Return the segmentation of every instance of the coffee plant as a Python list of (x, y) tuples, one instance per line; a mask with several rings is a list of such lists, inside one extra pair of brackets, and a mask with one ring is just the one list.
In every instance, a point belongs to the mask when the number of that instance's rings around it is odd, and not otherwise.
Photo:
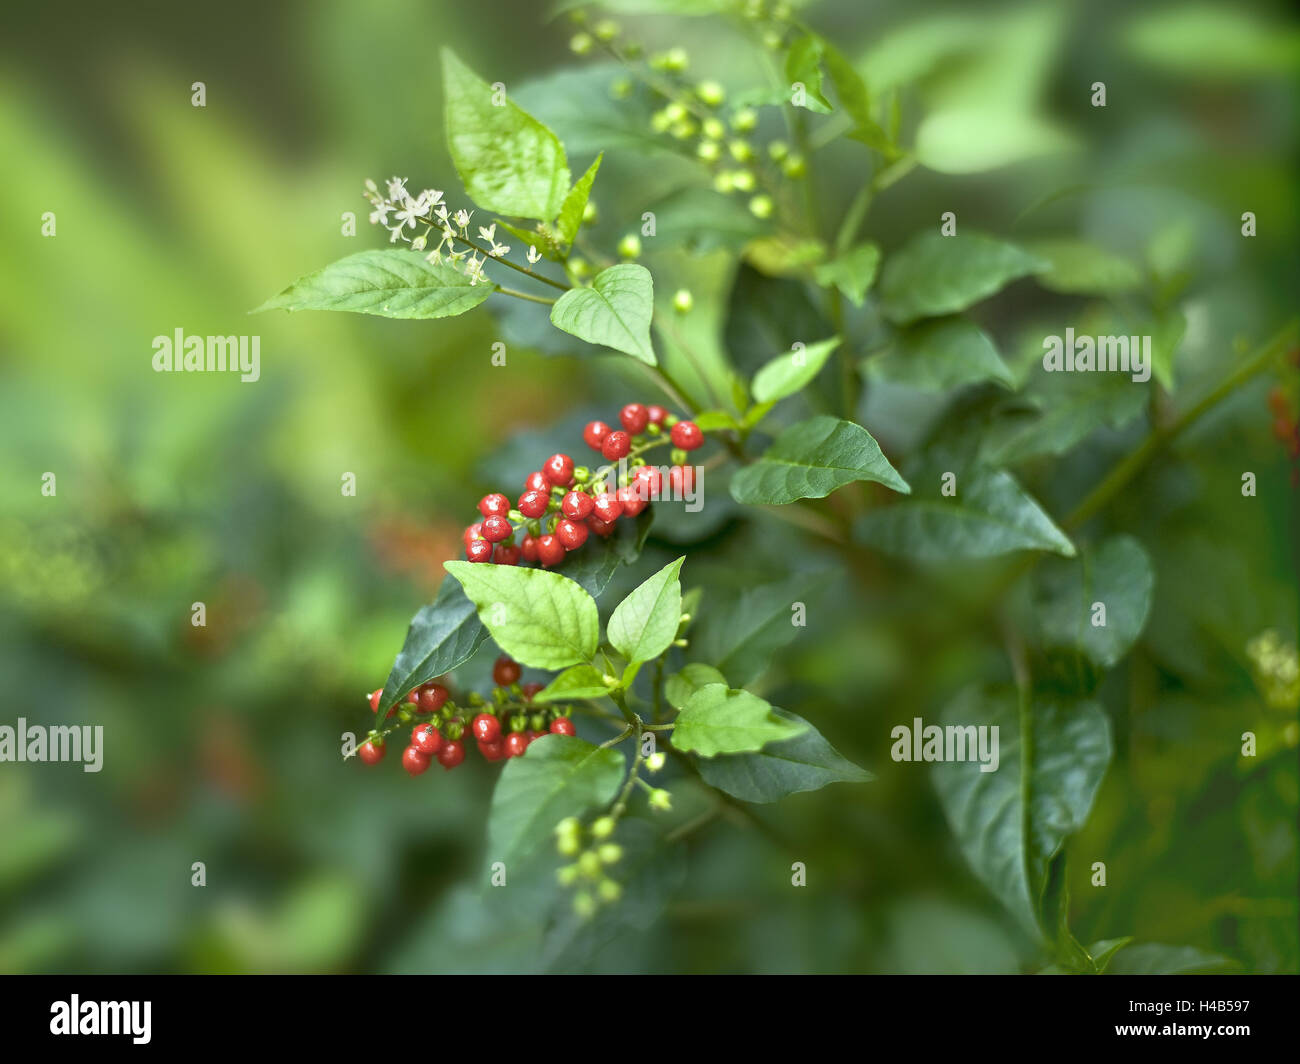
[[(1243, 345), (1216, 381), (1189, 394), (1173, 358), (1189, 326), (1179, 304), (1190, 279), (1175, 251), (1159, 248), (1145, 266), (1069, 232), (1034, 230), (1032, 202), (1017, 235), (967, 231), (953, 202), (933, 202), (934, 226), (893, 247), (873, 237), (873, 208), (886, 192), (902, 198), (922, 170), (961, 175), (1001, 164), (1055, 136), (1037, 125), (985, 144), (966, 132), (959, 113), (927, 115), (899, 83), (872, 84), (797, 4), (752, 0), (623, 0), (605, 11), (566, 2), (560, 22), (578, 65), (532, 109), (496, 71), (476, 70), (442, 47), (443, 115), (407, 103), (418, 136), (442, 123), (455, 173), (366, 181), (363, 192), (379, 244), (304, 275), (259, 309), (342, 311), (411, 320), (495, 313), (501, 361), (512, 347), (621, 360), (626, 388), (556, 452), (529, 455), (523, 480), (488, 483), (433, 603), (419, 608), (383, 687), (369, 693), (357, 761), (369, 764), (424, 775), (434, 760), (449, 771), (475, 752), (497, 776), (488, 825), (485, 879), (541, 894), (528, 919), (589, 924), (677, 875), (687, 838), (719, 817), (763, 824), (755, 806), (840, 783), (843, 803), (870, 803), (871, 773), (847, 759), (763, 679), (768, 665), (791, 641), (826, 639), (817, 609), (831, 588), (863, 608), (904, 610), (917, 594), (944, 597), (946, 623), (982, 626), (992, 667), (973, 659), (951, 702), (896, 730), (895, 761), (929, 761), (934, 790), (969, 869), (1034, 944), (1040, 970), (1196, 970), (1228, 962), (1177, 944), (1134, 942), (1141, 930), (1119, 922), (1090, 944), (1072, 931), (1068, 860), (1083, 861), (1100, 887), (1105, 855), (1071, 853), (1119, 745), (1130, 741), (1121, 670), (1157, 615), (1178, 609), (1146, 546), (1123, 520), (1142, 504), (1143, 476), (1222, 403), (1260, 377), (1275, 376), (1268, 415), (1293, 464), (1298, 457), (1296, 321), (1280, 322)], [(696, 580), (692, 548), (735, 522), (795, 535), (790, 578), (738, 589)], [(708, 14), (728, 20), (733, 48), (750, 52), (756, 81), (724, 84), (687, 47), (649, 45), (619, 17), (659, 11), (685, 19)], [(1293, 715), (1298, 695), (1295, 643), (1272, 629), (1240, 652), (1272, 704)], [(981, 305), (1032, 288), (1002, 332), (1020, 339), (1000, 349), (979, 319)], [(848, 202), (826, 194), (821, 161), (834, 153), (861, 175)], [(456, 671), (488, 642), (497, 657), (489, 690), (463, 689)], [(674, 186), (618, 161), (631, 146), (659, 151)], [(1278, 719), (1241, 726), (1277, 749), (1296, 745), (1295, 723)], [(870, 592), (883, 573), (916, 576), (892, 607)], [(1070, 323), (1061, 365), (1042, 354), (1052, 319)], [(641, 562), (648, 539), (686, 546), (662, 568)], [(1199, 488), (1239, 502), (1248, 495), (1237, 479)], [(1126, 447), (1103, 468), (1097, 433)], [(566, 144), (544, 119), (549, 112), (579, 132)], [(634, 589), (611, 602), (606, 591), (626, 572)], [(872, 432), (873, 416), (893, 425), (885, 450)], [(1181, 683), (1177, 656), (1165, 658), (1164, 683)], [(800, 854), (776, 841), (798, 884)], [(950, 630), (938, 625), (920, 637), (942, 643)], [(909, 395), (914, 413), (884, 409)], [(799, 554), (832, 561), (810, 571)]]

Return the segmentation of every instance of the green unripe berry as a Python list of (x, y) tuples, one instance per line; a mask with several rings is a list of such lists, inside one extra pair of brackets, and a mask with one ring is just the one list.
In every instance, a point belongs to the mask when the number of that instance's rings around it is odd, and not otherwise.
[(725, 99), (725, 90), (718, 82), (710, 80), (702, 82), (696, 87), (696, 92), (701, 101), (711, 107), (721, 106)]
[[(558, 852), (563, 856), (572, 857), (577, 855), (581, 849), (581, 842), (576, 836), (562, 836), (557, 839), (556, 847)], [(576, 876), (578, 866), (574, 865), (574, 875)]]
[(607, 816), (603, 816), (594, 821), (590, 828), (593, 838), (600, 839), (608, 838), (612, 834), (615, 829), (616, 823), (612, 817)]
[(789, 152), (789, 145), (785, 142), (781, 140), (774, 140), (768, 144), (768, 153), (770, 158), (775, 162), (779, 162), (786, 158)]
[(568, 266), (570, 271), (575, 278), (580, 279), (584, 279), (591, 275), (591, 266), (584, 258), (577, 257), (569, 260)]
[(733, 172), (732, 183), (734, 188), (742, 192), (752, 192), (756, 184), (754, 175), (751, 171), (744, 170)]
[(715, 175), (713, 183), (715, 190), (723, 194), (730, 193), (733, 189), (733, 175), (731, 171), (724, 170)]
[(720, 140), (724, 137), (726, 132), (724, 124), (718, 118), (710, 117), (703, 122), (701, 128), (704, 137), (715, 141)]
[(598, 220), (598, 209), (595, 200), (588, 200), (584, 208), (582, 219), (585, 224), (595, 224)]
[(713, 140), (704, 140), (697, 146), (696, 153), (698, 158), (707, 163), (717, 162), (721, 156), (721, 149), (717, 142)]
[(574, 911), (580, 918), (587, 919), (594, 915), (597, 907), (596, 901), (587, 892), (580, 892), (575, 895), (573, 903)]
[(660, 788), (656, 788), (651, 791), (648, 797), (649, 806), (653, 809), (667, 811), (671, 809), (671, 796), (668, 791)]
[(678, 448), (674, 448), (670, 453), (670, 462), (674, 465), (681, 465), (686, 464), (689, 460), (688, 452)]
[(583, 32), (574, 35), (570, 40), (569, 45), (571, 51), (577, 55), (582, 56), (589, 54), (593, 48), (594, 42), (590, 34)]
[(692, 120), (687, 119), (675, 124), (668, 130), (674, 138), (680, 140), (688, 140), (696, 134), (698, 127)]
[(596, 852), (602, 864), (613, 864), (618, 862), (623, 855), (622, 847), (616, 843), (611, 842), (600, 845)]
[(655, 752), (645, 759), (646, 768), (651, 772), (657, 772), (661, 770), (666, 762), (666, 755), (662, 752)]
[(687, 289), (678, 289), (673, 298), (673, 306), (675, 311), (682, 314), (690, 312), (693, 307), (693, 297), (691, 292)]
[(672, 124), (665, 109), (654, 112), (651, 116), (651, 127), (654, 132), (659, 133), (666, 132), (669, 127)]
[(731, 117), (732, 128), (739, 132), (749, 132), (756, 128), (758, 120), (757, 112), (753, 108), (745, 107), (737, 110)]
[(753, 157), (753, 151), (751, 145), (745, 140), (735, 139), (730, 142), (728, 146), (730, 153), (735, 160), (742, 163), (750, 161)]
[(664, 56), (665, 70), (679, 72), (685, 70), (688, 65), (688, 55), (685, 49), (680, 47), (674, 47)]
[(786, 176), (795, 179), (803, 177), (806, 172), (806, 164), (802, 155), (795, 153), (788, 156), (783, 165), (783, 170)]
[(618, 900), (621, 895), (622, 891), (620, 884), (610, 879), (604, 879), (599, 884), (597, 889), (601, 899), (607, 902), (613, 902)]
[(682, 121), (687, 117), (689, 113), (685, 106), (679, 102), (673, 101), (666, 105), (663, 111), (667, 118), (670, 124)]
[(764, 195), (759, 195), (752, 198), (749, 202), (749, 209), (754, 216), (760, 219), (767, 219), (772, 215), (774, 208), (774, 204), (770, 196)]
[(566, 865), (557, 870), (557, 879), (561, 886), (570, 887), (577, 881), (578, 873), (578, 869), (576, 865)]
[(769, 30), (764, 33), (762, 38), (764, 46), (770, 50), (775, 51), (781, 48), (783, 41), (783, 34), (775, 30)]
[(620, 31), (619, 25), (612, 20), (604, 19), (597, 23), (593, 28), (593, 33), (599, 40), (607, 42), (612, 40), (617, 37)]
[(633, 90), (633, 86), (630, 80), (625, 78), (621, 78), (614, 81), (611, 85), (610, 90), (610, 94), (612, 98), (621, 100), (629, 97)]
[(642, 249), (641, 239), (635, 234), (627, 234), (621, 238), (617, 246), (617, 251), (620, 257), (627, 259), (635, 259), (640, 256)]
[(556, 835), (578, 835), (581, 829), (580, 821), (575, 816), (569, 816), (564, 818), (556, 824), (553, 830)]
[(578, 867), (581, 874), (589, 878), (597, 878), (601, 873), (601, 862), (598, 854), (594, 851), (589, 850), (582, 853), (578, 860)]

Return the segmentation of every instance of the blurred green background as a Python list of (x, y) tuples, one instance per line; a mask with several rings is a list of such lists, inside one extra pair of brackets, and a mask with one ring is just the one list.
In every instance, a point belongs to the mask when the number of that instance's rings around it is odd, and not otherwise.
[[(574, 439), (574, 426), (651, 392), (618, 364), (527, 346), (527, 322), (499, 326), (487, 311), (433, 324), (327, 314), (245, 316), (296, 277), (384, 239), (366, 224), (361, 181), (398, 174), (464, 202), (443, 146), (438, 45), (447, 43), (490, 81), (502, 80), (566, 139), (576, 174), (602, 146), (612, 148), (596, 190), (606, 248), (637, 219), (665, 174), (608, 115), (607, 74), (525, 86), (570, 63), (567, 26), (533, 1), (304, 3), (9, 5), (0, 42), (0, 147), (6, 179), (0, 206), (0, 485), (0, 626), (5, 722), (103, 724), (106, 767), (0, 764), (0, 971), (426, 971), (551, 967), (559, 970), (1005, 972), (1033, 964), (1033, 950), (965, 867), (922, 767), (889, 761), (890, 728), (937, 712), (969, 680), (1005, 676), (1000, 647), (982, 622), (960, 622), (958, 581), (870, 556), (812, 600), (813, 625), (762, 678), (764, 694), (804, 715), (877, 782), (801, 795), (759, 813), (798, 853), (727, 821), (691, 837), (668, 899), (565, 949), (495, 931), (507, 921), (471, 896), (495, 768), (478, 761), (416, 780), (339, 759), (340, 733), (369, 726), (361, 694), (383, 683), (412, 613), (431, 598), (475, 501)], [(863, 231), (889, 251), (951, 209), (973, 227), (1014, 237), (1075, 231), (1131, 252), (1168, 280), (1187, 323), (1175, 366), (1180, 390), (1217, 379), (1245, 341), (1260, 342), (1293, 310), (1296, 272), (1296, 29), (1280, 5), (951, 5), (825, 0), (805, 12), (880, 88), (902, 87), (906, 128), (946, 100), (995, 99), (1008, 118), (1045, 114), (1071, 148), (977, 175), (919, 171), (884, 195)], [(1227, 955), (1248, 971), (1297, 971), (1296, 702), (1269, 708), (1245, 646), (1268, 628), (1296, 641), (1296, 513), (1259, 380), (1212, 414), (1111, 511), (1109, 528), (1135, 533), (1157, 562), (1158, 595), (1145, 640), (1101, 692), (1116, 725), (1117, 753), (1075, 852), (1073, 920), (1081, 941), (1127, 935)], [(792, 529), (722, 506), (690, 534), (684, 579), (734, 585), (841, 565)], [(261, 381), (151, 372), (152, 337), (174, 331), (261, 335)], [(1062, 514), (1141, 433), (1101, 431), (1064, 460), (1030, 465), (1024, 479), (1054, 514)], [(749, 71), (722, 20), (628, 19), (651, 45), (686, 44), (698, 75), (741, 84)], [(931, 412), (917, 399), (874, 388), (862, 418), (888, 449), (909, 447)], [(1009, 355), (1053, 313), (1042, 293), (1014, 291), (982, 318)], [(835, 217), (864, 178), (861, 148), (837, 143), (822, 164), (817, 196)], [(746, 271), (734, 305), (737, 365), (760, 365), (762, 282)], [(673, 525), (654, 535), (642, 571), (675, 555)], [(1236, 488), (1243, 468), (1260, 475), (1260, 497), (1243, 507)], [(1245, 729), (1261, 734), (1259, 758), (1236, 756)], [(809, 863), (810, 887), (790, 889), (790, 860)], [(482, 654), (456, 678), (468, 688), (491, 666)], [(1236, 237), (1241, 210), (1257, 212), (1259, 236)], [(1107, 861), (1110, 886), (1088, 887), (1090, 861)], [(508, 368), (491, 367), (491, 344), (507, 338)], [(1108, 84), (1105, 110), (1088, 105), (1092, 82)], [(206, 862), (207, 887), (191, 887), (191, 862)], [(342, 472), (357, 474), (357, 498), (340, 496)], [(192, 82), (206, 83), (207, 107), (190, 106)], [(195, 601), (207, 604), (207, 628), (189, 625)], [(43, 472), (57, 473), (57, 497), (40, 495)], [(43, 212), (56, 212), (57, 237), (41, 236)], [(344, 211), (358, 214), (357, 236), (341, 235)]]

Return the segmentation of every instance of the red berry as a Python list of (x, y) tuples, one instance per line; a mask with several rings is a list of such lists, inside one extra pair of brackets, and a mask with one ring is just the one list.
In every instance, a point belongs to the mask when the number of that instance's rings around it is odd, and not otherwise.
[(406, 701), (418, 709), (419, 703), (419, 690), (418, 689), (413, 689), (406, 695)]
[(638, 488), (639, 494), (647, 500), (658, 496), (662, 486), (662, 473), (658, 467), (648, 465), (639, 467), (633, 472), (632, 485)]
[(404, 750), (402, 758), (402, 766), (412, 777), (420, 775), (430, 767), (430, 756), (411, 744)]
[(594, 515), (587, 518), (587, 525), (590, 530), (603, 538), (608, 536), (614, 532), (616, 527), (614, 523), (605, 521)]
[(630, 449), (630, 437), (625, 431), (612, 431), (605, 439), (602, 444), (601, 453), (607, 460), (614, 461), (626, 456)]
[(584, 523), (564, 518), (557, 523), (555, 535), (566, 551), (571, 551), (580, 548), (586, 541), (590, 531)]
[(622, 506), (622, 514), (627, 517), (635, 517), (643, 511), (647, 504), (647, 500), (641, 497), (638, 489), (629, 485), (619, 488), (617, 497)]
[(507, 656), (500, 656), (494, 664), (493, 675), (494, 682), (500, 687), (507, 687), (519, 681), (521, 670), (519, 664)]
[(587, 445), (596, 450), (600, 449), (603, 441), (610, 432), (610, 426), (600, 421), (592, 421), (586, 425), (583, 431), (583, 438)]
[(555, 486), (568, 487), (573, 483), (574, 461), (567, 455), (558, 453), (551, 456), (544, 465), (542, 471), (550, 483)]
[(604, 492), (594, 496), (593, 509), (594, 516), (602, 521), (613, 524), (623, 513), (623, 507), (615, 493)]
[(482, 534), (482, 523), (478, 522), (470, 525), (464, 531), (463, 536), (463, 540), (466, 546), (475, 540), (481, 538)]
[(539, 556), (537, 543), (537, 539), (530, 534), (526, 534), (521, 544), (520, 549), (522, 557), (525, 561), (532, 562), (537, 561)]
[(461, 763), (465, 756), (465, 749), (462, 743), (458, 741), (445, 742), (435, 756), (446, 770), (450, 770)]
[(438, 729), (432, 723), (424, 723), (416, 726), (412, 733), (412, 739), (411, 746), (427, 756), (436, 754), (442, 745), (443, 739)]
[(564, 559), (566, 551), (563, 545), (555, 535), (548, 534), (540, 537), (537, 541), (538, 557), (544, 568), (552, 568), (559, 565)]
[(525, 490), (536, 490), (545, 493), (549, 493), (550, 485), (544, 473), (540, 471), (534, 471), (528, 475), (525, 481)]
[(566, 517), (576, 520), (584, 519), (593, 511), (594, 501), (591, 496), (579, 491), (570, 491), (564, 497), (561, 504), (561, 509)]
[(542, 490), (530, 489), (522, 494), (518, 501), (518, 508), (521, 514), (530, 519), (538, 518), (546, 513), (550, 498), (548, 490)]
[(576, 727), (571, 719), (567, 717), (558, 717), (551, 722), (548, 730), (553, 734), (572, 736), (576, 735)]
[(493, 551), (493, 544), (485, 539), (479, 539), (471, 542), (466, 548), (466, 557), (470, 562), (479, 563), (490, 561)]
[(490, 762), (496, 762), (504, 759), (506, 755), (503, 741), (498, 738), (495, 742), (486, 743), (481, 741), (477, 744), (480, 752), (484, 759)]
[(694, 466), (675, 466), (670, 469), (669, 478), (670, 487), (673, 495), (679, 499), (693, 493), (696, 480), (696, 470)]
[(516, 757), (523, 756), (528, 746), (528, 738), (522, 732), (513, 732), (506, 736), (504, 741), (505, 753), (507, 757)]
[(362, 744), (358, 749), (358, 757), (367, 765), (377, 764), (385, 756), (386, 748), (382, 740), (371, 740)]
[(636, 402), (623, 407), (620, 413), (620, 420), (624, 428), (631, 435), (637, 435), (643, 432), (649, 422), (649, 413), (646, 407)]
[(493, 559), (494, 563), (504, 565), (518, 565), (521, 555), (520, 547), (510, 542), (498, 543), (494, 548)]
[(543, 689), (544, 684), (532, 682), (523, 684), (521, 688), (522, 696), (526, 702), (531, 701), (533, 696)]
[(370, 693), (367, 697), (373, 713), (377, 713), (382, 694), (382, 687)]
[(483, 496), (478, 505), (479, 512), (485, 517), (496, 516), (504, 517), (508, 514), (510, 507), (509, 501), (505, 495), (498, 493), (494, 493)]
[(662, 426), (668, 414), (667, 410), (663, 407), (658, 405), (651, 405), (647, 407), (648, 421), (649, 423)]
[(703, 445), (704, 439), (703, 433), (693, 421), (679, 421), (671, 427), (671, 440), (674, 447), (688, 451), (696, 449)]
[(513, 528), (507, 519), (498, 515), (493, 515), (485, 519), (483, 523), (483, 538), (490, 543), (499, 543), (509, 538), (513, 533)]
[(472, 723), (472, 730), (476, 739), (482, 743), (490, 743), (495, 742), (500, 738), (501, 732), (498, 718), (490, 714), (484, 713), (476, 716)]
[(450, 691), (440, 683), (434, 682), (428, 682), (418, 687), (418, 705), (421, 711), (427, 713), (433, 713), (440, 709), (450, 696)]

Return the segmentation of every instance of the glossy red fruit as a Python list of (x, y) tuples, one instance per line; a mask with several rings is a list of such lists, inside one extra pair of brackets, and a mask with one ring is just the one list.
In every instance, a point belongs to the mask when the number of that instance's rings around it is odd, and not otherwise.
[(670, 469), (669, 476), (669, 483), (672, 494), (676, 499), (681, 499), (693, 493), (696, 480), (696, 468), (692, 466), (675, 466)]
[(377, 713), (382, 694), (382, 687), (370, 693), (367, 697), (373, 713)]
[(647, 500), (658, 496), (662, 486), (662, 472), (657, 466), (640, 466), (635, 470), (632, 480), (633, 486), (637, 487), (640, 495)]
[(518, 500), (518, 508), (521, 514), (530, 519), (539, 518), (545, 514), (549, 503), (549, 490), (541, 490), (531, 489), (524, 492)]
[(566, 551), (571, 551), (579, 548), (587, 541), (589, 530), (585, 523), (565, 518), (557, 523), (555, 535)]
[(544, 465), (542, 471), (550, 483), (555, 486), (568, 487), (573, 483), (574, 461), (567, 455), (558, 453), (551, 456)]
[(524, 483), (525, 490), (536, 490), (544, 492), (549, 492), (550, 485), (544, 473), (540, 471), (534, 471), (528, 475)]
[(538, 557), (544, 568), (552, 568), (562, 563), (566, 553), (564, 546), (555, 535), (548, 534), (540, 537), (537, 541)]
[(643, 511), (647, 504), (647, 500), (641, 497), (638, 489), (631, 485), (619, 488), (617, 497), (622, 506), (622, 512), (624, 517), (635, 517)]
[(522, 696), (526, 702), (531, 701), (532, 697), (542, 690), (544, 685), (540, 683), (532, 682), (521, 685)]
[(512, 732), (505, 737), (504, 741), (505, 753), (507, 757), (518, 757), (524, 754), (528, 745), (528, 739), (526, 735), (520, 732)]
[(435, 754), (441, 748), (443, 741), (442, 735), (432, 723), (424, 723), (416, 726), (412, 733), (411, 746), (427, 756)]
[(610, 426), (600, 421), (592, 421), (587, 424), (583, 431), (584, 442), (593, 449), (599, 450), (605, 438), (611, 431)]
[(493, 673), (493, 680), (499, 686), (508, 687), (520, 680), (521, 668), (517, 662), (507, 656), (500, 656), (494, 664)]
[(553, 734), (572, 736), (576, 735), (576, 727), (571, 719), (566, 717), (558, 717), (551, 722), (548, 730)]
[(501, 542), (509, 538), (513, 533), (513, 528), (507, 519), (497, 514), (484, 519), (482, 533), (485, 540), (493, 544)]
[(505, 565), (516, 565), (520, 563), (521, 553), (520, 547), (510, 542), (496, 544), (494, 549), (493, 558), (494, 563)]
[(703, 445), (704, 439), (703, 433), (695, 423), (690, 421), (679, 421), (671, 427), (671, 440), (674, 447), (688, 451), (696, 449)]
[(444, 743), (436, 755), (437, 759), (447, 771), (462, 763), (465, 756), (464, 744), (459, 741), (450, 741)]
[(492, 743), (478, 742), (478, 748), (484, 759), (490, 762), (496, 762), (504, 759), (506, 755), (503, 741), (498, 739)]
[(608, 522), (601, 519), (593, 514), (587, 518), (587, 525), (590, 530), (603, 538), (607, 537), (615, 531), (616, 525), (612, 522)]
[(414, 777), (420, 775), (430, 767), (431, 760), (429, 755), (424, 753), (415, 746), (411, 745), (404, 750), (402, 758), (402, 766), (408, 774)]
[(627, 432), (621, 431), (612, 431), (604, 440), (601, 447), (601, 452), (606, 460), (615, 461), (627, 455), (630, 450), (630, 438)]
[(467, 547), (474, 540), (481, 538), (482, 532), (482, 522), (476, 522), (465, 529), (463, 535), (463, 541)]
[(358, 755), (362, 762), (369, 765), (377, 764), (385, 756), (386, 748), (382, 740), (378, 741), (371, 740), (362, 744), (358, 749)]
[(450, 691), (442, 684), (435, 682), (429, 682), (422, 685), (417, 689), (418, 697), (418, 706), (421, 711), (427, 713), (433, 713), (440, 709), (450, 696)]
[(633, 403), (624, 406), (620, 412), (620, 421), (624, 428), (629, 434), (634, 436), (643, 432), (649, 422), (649, 413), (646, 407), (638, 403)]
[(479, 511), (484, 517), (497, 516), (505, 517), (510, 509), (509, 501), (505, 495), (498, 493), (493, 493), (484, 496), (478, 504)]
[(530, 534), (526, 534), (520, 546), (521, 555), (524, 561), (531, 562), (536, 562), (539, 557), (537, 539)]
[(500, 723), (497, 717), (484, 713), (476, 716), (472, 723), (472, 730), (476, 739), (480, 742), (487, 743), (497, 742), (501, 734)]
[(653, 404), (647, 407), (648, 423), (662, 426), (669, 412), (664, 407)]
[(561, 503), (561, 509), (566, 517), (576, 520), (581, 520), (587, 517), (592, 511), (594, 507), (594, 501), (591, 496), (579, 491), (570, 491), (564, 497)]
[(602, 521), (613, 524), (623, 513), (623, 507), (615, 493), (604, 492), (595, 496), (593, 503), (593, 515)]
[(493, 551), (493, 544), (485, 539), (478, 539), (471, 542), (466, 548), (466, 557), (471, 562), (479, 563), (490, 561)]

